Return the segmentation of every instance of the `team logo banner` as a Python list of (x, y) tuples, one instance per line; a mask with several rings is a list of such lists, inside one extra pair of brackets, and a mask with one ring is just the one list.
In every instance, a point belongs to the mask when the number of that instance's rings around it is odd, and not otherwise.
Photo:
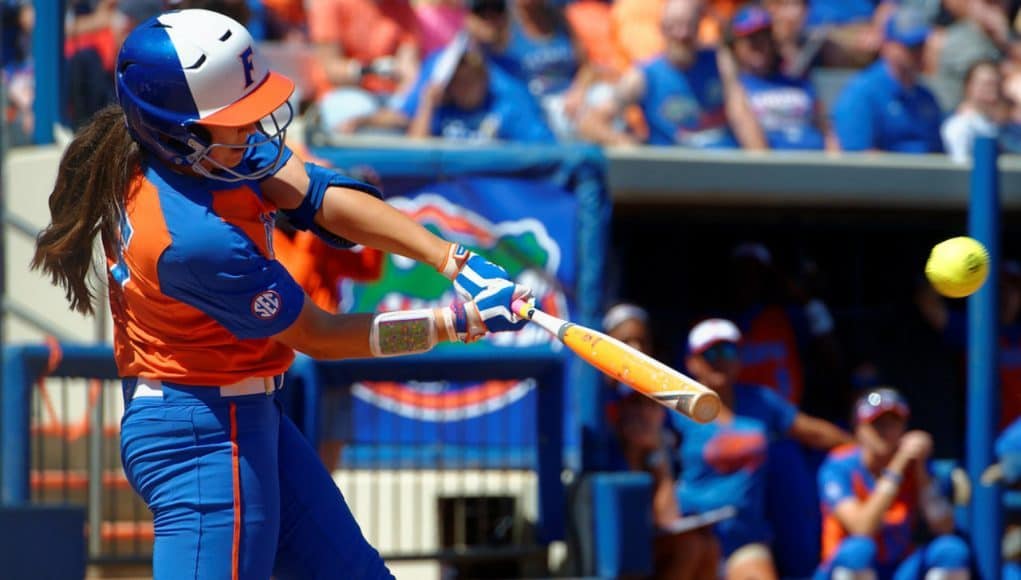
[[(460, 243), (504, 267), (516, 282), (532, 287), (543, 310), (569, 320), (576, 268), (576, 204), (572, 194), (547, 182), (506, 178), (474, 178), (438, 183), (408, 191), (387, 190), (387, 202), (446, 239)], [(351, 386), (354, 443), (406, 445), (443, 445), (466, 450), (494, 446), (508, 453), (535, 447), (535, 381), (528, 379), (519, 381), (489, 381), (473, 383), (435, 382), (361, 382)], [(451, 283), (429, 266), (390, 254), (384, 264), (381, 279), (372, 283), (343, 282), (341, 303), (344, 310), (360, 312), (383, 311), (448, 305), (456, 297)], [(531, 324), (520, 332), (491, 335), (470, 347), (442, 345), (438, 348), (475, 348), (502, 349), (551, 343), (550, 336)]]

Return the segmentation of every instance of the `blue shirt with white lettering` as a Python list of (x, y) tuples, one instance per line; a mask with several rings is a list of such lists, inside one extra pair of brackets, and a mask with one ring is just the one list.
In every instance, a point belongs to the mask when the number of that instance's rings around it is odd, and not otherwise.
[(770, 148), (782, 150), (813, 150), (823, 149), (825, 144), (823, 135), (816, 125), (816, 115), (818, 103), (813, 89), (809, 81), (802, 79), (794, 79), (778, 74), (762, 77), (744, 73), (739, 76), (752, 109), (764, 133)]
[(499, 55), (498, 66), (510, 65), (510, 73), (516, 76), (525, 83), (532, 94), (538, 97), (565, 92), (569, 88), (578, 69), (578, 57), (566, 28), (558, 28), (550, 38), (533, 38), (526, 34), (517, 18), (511, 20), (509, 41), (505, 49)]

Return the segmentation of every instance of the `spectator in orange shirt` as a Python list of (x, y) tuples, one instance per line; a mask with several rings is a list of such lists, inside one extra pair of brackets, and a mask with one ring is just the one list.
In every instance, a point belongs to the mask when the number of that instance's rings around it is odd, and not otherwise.
[(309, 38), (318, 47), (326, 80), (331, 88), (319, 98), (319, 123), (325, 132), (350, 132), (354, 129), (368, 128), (364, 124), (394, 94), (407, 89), (417, 79), (420, 57), (416, 17), (409, 0), (311, 0), (308, 9)]

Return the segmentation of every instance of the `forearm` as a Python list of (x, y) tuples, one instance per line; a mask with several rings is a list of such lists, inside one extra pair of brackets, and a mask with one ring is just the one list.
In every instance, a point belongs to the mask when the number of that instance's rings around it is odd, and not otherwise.
[(361, 64), (356, 60), (345, 57), (340, 49), (339, 45), (328, 43), (320, 44), (317, 48), (325, 76), (332, 86), (348, 86), (357, 85), (360, 81), (362, 69)]
[(327, 192), (324, 202), (316, 221), (322, 227), (350, 241), (387, 252), (401, 255), (430, 265), (437, 269), (441, 268), (446, 258), (449, 244), (403, 213), (379, 199), (351, 189), (332, 187)]
[(407, 131), (408, 136), (416, 138), (427, 138), (432, 136), (432, 124), (435, 106), (428, 95), (422, 95), (421, 100)]
[(893, 482), (891, 478), (881, 477), (875, 489), (861, 506), (860, 511), (851, 526), (847, 526), (850, 533), (854, 535), (871, 536), (877, 533), (882, 525), (885, 514), (895, 499), (899, 484)]
[(399, 94), (408, 93), (415, 83), (419, 75), (420, 69), (420, 58), (419, 51), (416, 45), (412, 43), (406, 43), (398, 49), (396, 56), (396, 69), (399, 85), (394, 93)]
[(800, 443), (809, 447), (825, 450), (853, 441), (853, 437), (846, 431), (827, 421), (810, 416), (803, 413), (798, 413), (792, 426), (791, 435)]
[(915, 475), (919, 491), (919, 508), (930, 530), (937, 534), (944, 534), (953, 532), (954, 526), (953, 508), (948, 500), (942, 496), (932, 480), (923, 462), (916, 462)]
[(854, 440), (853, 436), (849, 433), (832, 424), (820, 420), (821, 426), (817, 431), (816, 446), (817, 449), (827, 450), (845, 444), (853, 442)]
[(455, 314), (453, 308), (440, 308), (398, 311), (375, 314), (333, 314), (320, 309), (306, 297), (306, 302), (299, 317), (289, 328), (275, 336), (276, 340), (316, 359), (329, 360), (407, 355), (429, 351), (439, 342), (459, 340), (455, 322)]
[(590, 111), (582, 115), (577, 125), (579, 135), (586, 141), (606, 146), (634, 144), (636, 140), (625, 132), (614, 129), (612, 119), (614, 114), (601, 111)]
[(675, 484), (673, 478), (667, 474), (653, 473), (654, 480), (653, 485), (653, 518), (656, 525), (662, 528), (668, 527), (668, 525), (679, 517), (680, 513), (677, 497), (675, 494)]
[(747, 104), (743, 91), (741, 91), (738, 98), (726, 98), (725, 110), (736, 139), (741, 147), (746, 150), (768, 150), (769, 148), (760, 125)]

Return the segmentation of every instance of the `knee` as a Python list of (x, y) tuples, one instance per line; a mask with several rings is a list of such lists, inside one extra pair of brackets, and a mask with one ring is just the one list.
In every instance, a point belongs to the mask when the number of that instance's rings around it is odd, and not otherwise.
[(832, 569), (840, 568), (850, 571), (858, 572), (874, 568), (877, 552), (877, 546), (872, 538), (861, 536), (851, 536), (841, 542), (832, 560)]
[(926, 549), (924, 562), (927, 569), (936, 569), (953, 570), (968, 569), (970, 565), (970, 549), (965, 541), (959, 537), (952, 535), (944, 535), (938, 537), (929, 544)]

